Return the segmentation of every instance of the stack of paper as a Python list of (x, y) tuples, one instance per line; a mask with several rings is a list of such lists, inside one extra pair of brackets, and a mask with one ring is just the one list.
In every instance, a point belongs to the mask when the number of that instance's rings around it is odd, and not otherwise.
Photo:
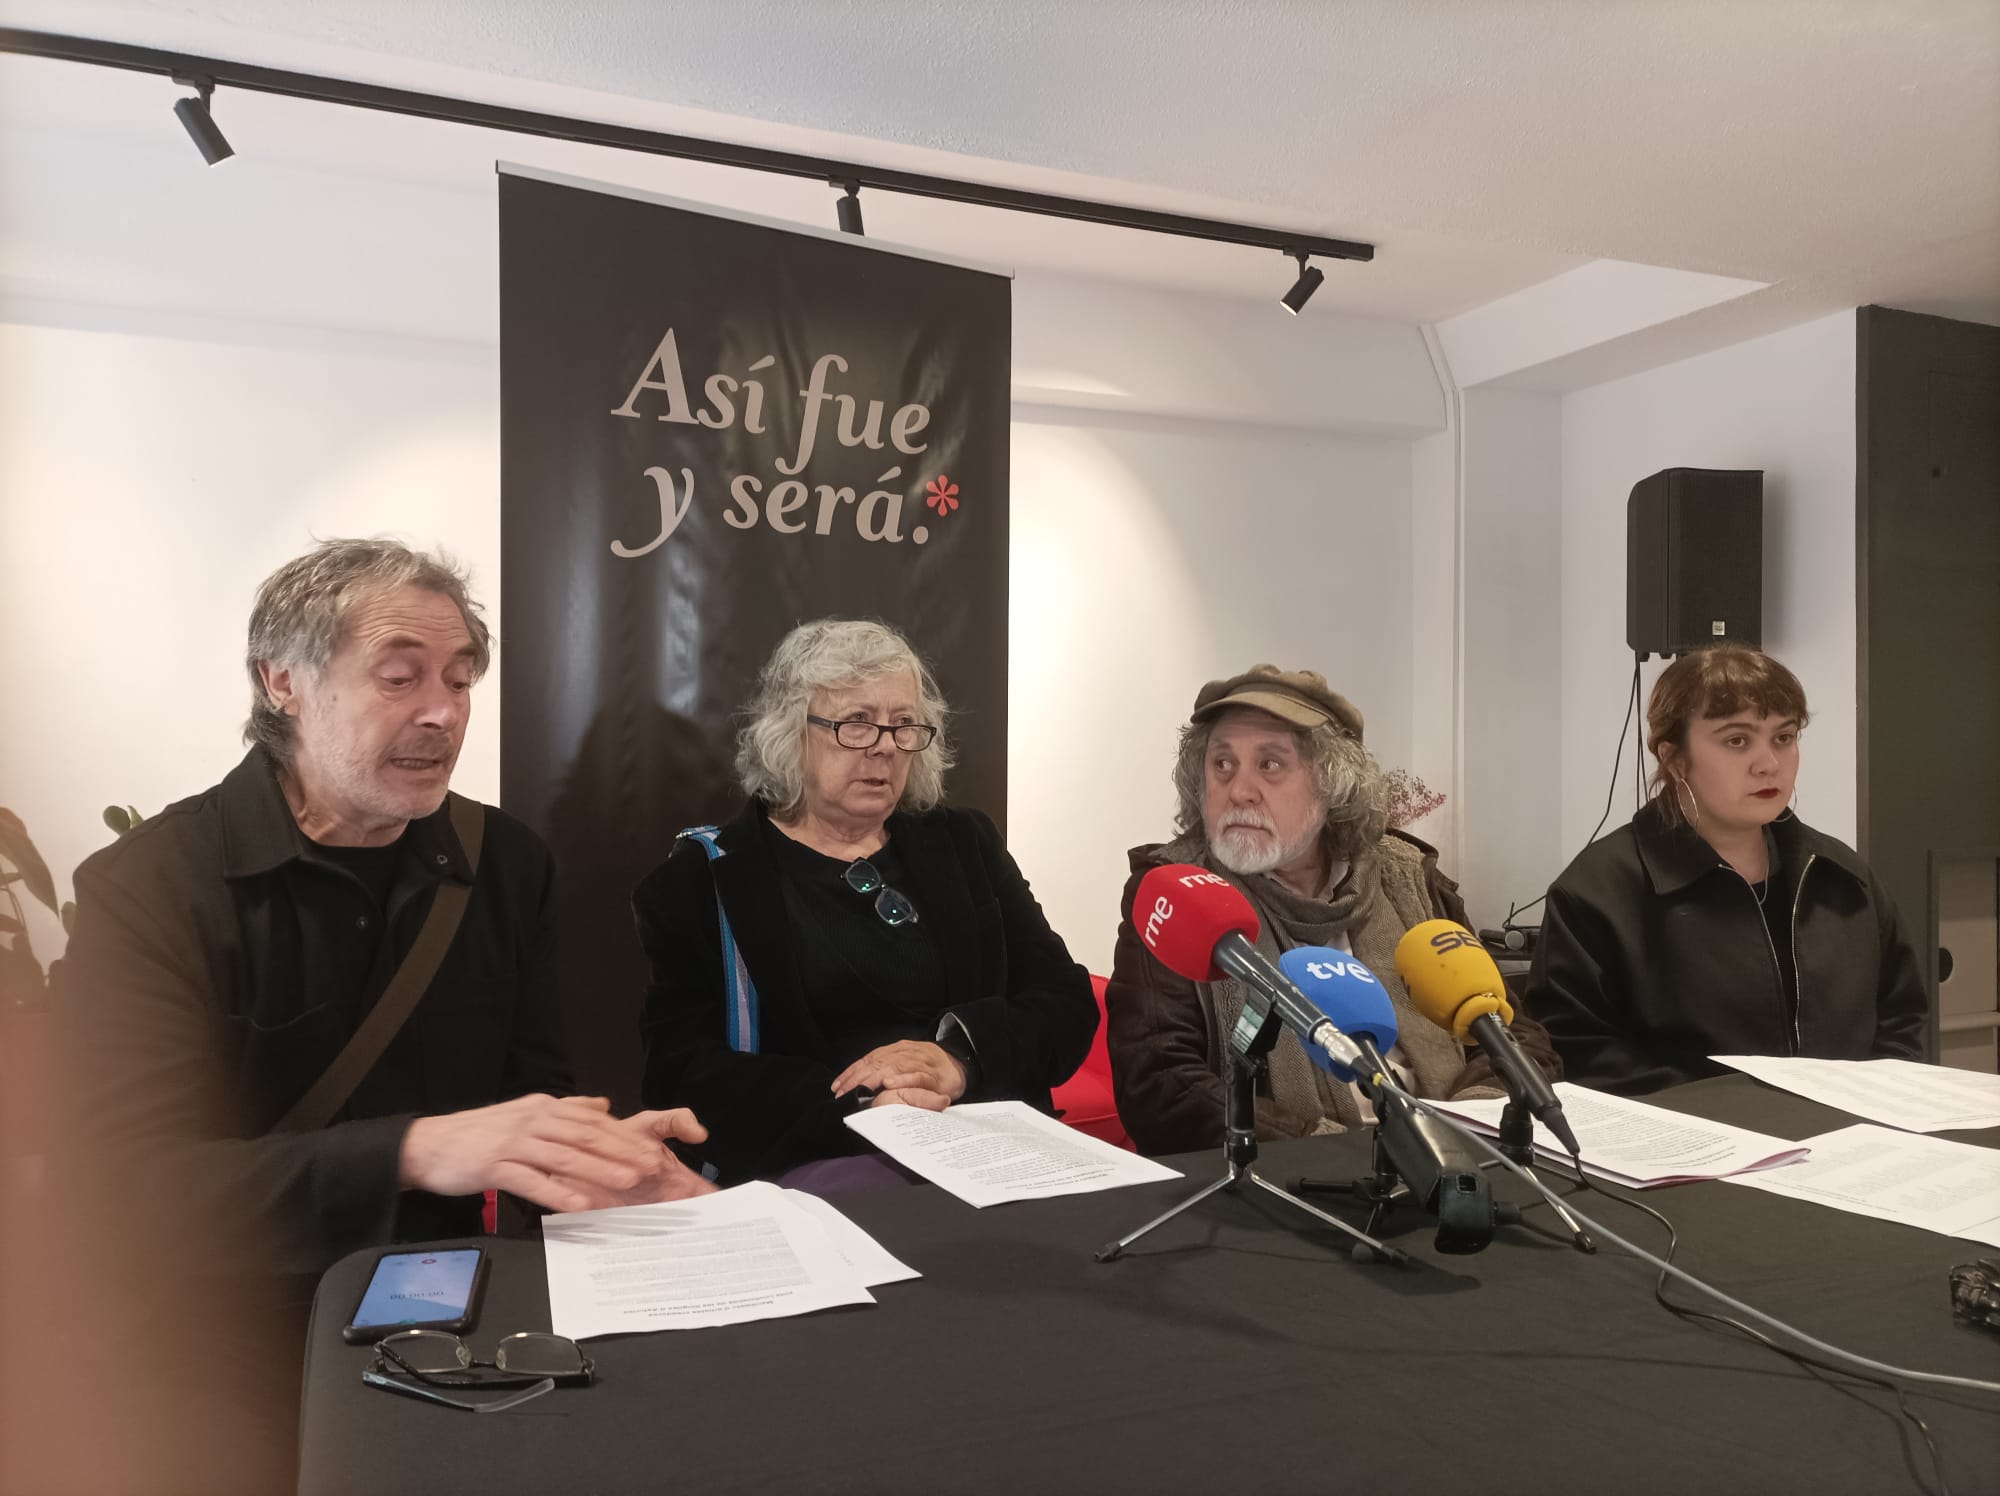
[(1810, 1159), (1772, 1174), (1729, 1181), (1843, 1210), (2000, 1247), (2000, 1150), (1913, 1134), (1863, 1123), (1812, 1138)]
[[(1600, 1093), (1565, 1081), (1554, 1087), (1581, 1145), (1582, 1164), (1592, 1173), (1628, 1187), (1642, 1188), (1721, 1177), (1793, 1163), (1807, 1154), (1807, 1146), (1628, 1099)], [(1496, 1135), (1505, 1099), (1429, 1103), (1466, 1121), (1483, 1134)], [(1538, 1121), (1533, 1129), (1537, 1152), (1554, 1159), (1567, 1160), (1567, 1151)]]
[(759, 1182), (679, 1202), (550, 1215), (542, 1222), (553, 1331), (573, 1339), (627, 1332), (723, 1325), (800, 1314), (841, 1305), (875, 1302), (868, 1288), (917, 1276), (832, 1206), (817, 1197)]
[(1712, 1058), (1767, 1083), (1862, 1118), (1908, 1131), (1924, 1133), (2000, 1127), (2000, 1076), (1899, 1059), (1841, 1060), (1789, 1057), (1719, 1055)]
[(1181, 1177), (1178, 1172), (1072, 1129), (1018, 1100), (953, 1106), (940, 1113), (902, 1105), (872, 1108), (847, 1117), (846, 1124), (901, 1164), (977, 1208), (1022, 1199), (1082, 1193)]

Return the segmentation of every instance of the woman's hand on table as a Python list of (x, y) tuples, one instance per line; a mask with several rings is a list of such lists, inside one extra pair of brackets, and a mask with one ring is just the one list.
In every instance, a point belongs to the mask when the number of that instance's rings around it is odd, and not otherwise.
[[(876, 1104), (883, 1104), (882, 1097), (896, 1091), (917, 1091), (943, 1098), (946, 1105), (963, 1097), (968, 1082), (964, 1066), (937, 1044), (925, 1041), (901, 1041), (876, 1048), (853, 1062), (834, 1079), (831, 1089), (836, 1098), (860, 1087), (878, 1092)], [(942, 1105), (919, 1101), (909, 1103), (941, 1111)]]

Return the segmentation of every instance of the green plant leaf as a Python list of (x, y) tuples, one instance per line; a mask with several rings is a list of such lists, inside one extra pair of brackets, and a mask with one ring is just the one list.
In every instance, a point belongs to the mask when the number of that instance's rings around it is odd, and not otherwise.
[(0, 807), (0, 852), (14, 865), (27, 889), (51, 910), (58, 910), (54, 883), (45, 863), (31, 841), (20, 818), (9, 810)]
[(104, 824), (116, 834), (122, 836), (129, 830), (131, 825), (124, 807), (113, 805), (105, 807), (102, 813)]

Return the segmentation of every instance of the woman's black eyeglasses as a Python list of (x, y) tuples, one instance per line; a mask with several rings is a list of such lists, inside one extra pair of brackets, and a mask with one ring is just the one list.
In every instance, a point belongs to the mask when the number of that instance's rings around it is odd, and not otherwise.
[(886, 884), (873, 864), (865, 859), (857, 859), (844, 870), (843, 877), (849, 886), (863, 894), (875, 893), (874, 910), (884, 922), (893, 927), (918, 922), (918, 911), (907, 897)]
[(937, 728), (926, 723), (878, 724), (863, 720), (848, 720), (836, 721), (808, 714), (807, 722), (831, 730), (840, 746), (859, 751), (873, 748), (884, 734), (890, 735), (896, 748), (907, 753), (920, 752), (929, 746), (936, 736)]
[[(492, 1361), (478, 1361), (457, 1335), (431, 1330), (409, 1330), (390, 1335), (377, 1344), (375, 1365), (362, 1376), (371, 1385), (468, 1411), (485, 1412), (513, 1408), (562, 1384), (589, 1384), (594, 1378), (594, 1364), (574, 1341), (546, 1332), (522, 1332), (501, 1340)], [(519, 1389), (505, 1398), (479, 1401), (455, 1397), (437, 1389), (508, 1389)]]

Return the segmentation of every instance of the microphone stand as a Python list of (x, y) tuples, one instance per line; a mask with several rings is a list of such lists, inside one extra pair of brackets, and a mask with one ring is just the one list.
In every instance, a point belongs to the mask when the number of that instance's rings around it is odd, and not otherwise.
[[(1344, 1193), (1373, 1206), (1366, 1228), (1370, 1233), (1379, 1229), (1390, 1207), (1400, 1200), (1415, 1200), (1414, 1192), (1398, 1172), (1389, 1155), (1380, 1118), (1374, 1135), (1373, 1175), (1347, 1182), (1298, 1178), (1292, 1188), (1301, 1193)], [(1509, 1160), (1532, 1174), (1535, 1161), (1532, 1113), (1511, 1097), (1503, 1111), (1496, 1146)], [(1470, 1210), (1477, 1203), (1448, 1195), (1440, 1199), (1440, 1243), (1450, 1235), (1477, 1228)], [(1594, 1255), (1599, 1245), (1566, 1208), (1555, 1202), (1552, 1207), (1569, 1231), (1575, 1250)], [(1496, 1204), (1494, 1224), (1521, 1225), (1520, 1208)], [(1461, 1220), (1447, 1220), (1445, 1212), (1455, 1207), (1466, 1212)], [(1499, 1167), (1490, 1160), (1478, 1164), (1481, 1171)]]
[(1093, 1255), (1098, 1263), (1116, 1260), (1131, 1244), (1219, 1191), (1235, 1192), (1240, 1183), (1249, 1183), (1355, 1240), (1354, 1255), (1359, 1258), (1365, 1248), (1376, 1260), (1405, 1265), (1413, 1261), (1406, 1252), (1382, 1242), (1261, 1177), (1254, 1168), (1259, 1149), (1255, 1129), (1255, 1096), (1257, 1080), (1266, 1072), (1268, 1054), (1283, 1026), (1275, 1012), (1267, 1012), (1253, 1039), (1239, 1050), (1231, 1073), (1226, 1102), (1224, 1151), (1226, 1166), (1225, 1175), (1123, 1237), (1098, 1249)]
[[(1497, 1142), (1498, 1151), (1514, 1164), (1533, 1175), (1536, 1160), (1532, 1116), (1527, 1107), (1510, 1095), (1500, 1120)], [(1550, 1201), (1552, 1208), (1570, 1232), (1574, 1249), (1587, 1254), (1595, 1254), (1598, 1248), (1594, 1238), (1560, 1202)], [(1489, 1160), (1480, 1165), (1481, 1169), (1497, 1168), (1496, 1164)]]
[(1496, 1225), (1518, 1223), (1518, 1211), (1493, 1203), (1490, 1192), (1476, 1170), (1450, 1170), (1421, 1185), (1406, 1178), (1397, 1164), (1389, 1134), (1391, 1128), (1424, 1128), (1422, 1116), (1394, 1108), (1408, 1105), (1386, 1096), (1374, 1096), (1378, 1122), (1373, 1133), (1372, 1174), (1351, 1181), (1295, 1179), (1292, 1188), (1301, 1193), (1345, 1194), (1372, 1207), (1365, 1227), (1370, 1233), (1381, 1229), (1392, 1207), (1399, 1201), (1409, 1202), (1437, 1219), (1436, 1246), (1442, 1253), (1467, 1254), (1484, 1250)]

